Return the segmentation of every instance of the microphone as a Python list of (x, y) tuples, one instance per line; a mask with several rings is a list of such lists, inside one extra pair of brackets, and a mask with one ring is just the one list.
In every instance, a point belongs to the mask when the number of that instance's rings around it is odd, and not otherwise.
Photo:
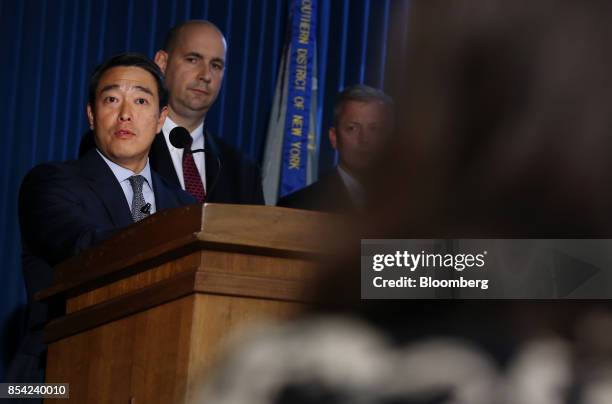
[[(183, 127), (177, 126), (170, 131), (169, 138), (171, 143), (175, 148), (184, 149), (184, 153), (192, 153), (202, 152), (206, 153), (210, 152), (210, 155), (216, 160), (217, 166), (217, 171), (210, 188), (206, 194), (210, 194), (216, 186), (222, 167), (220, 158), (215, 149), (214, 144), (211, 144), (211, 147), (204, 149), (190, 150), (186, 147), (192, 142), (191, 136), (187, 129)], [(206, 137), (206, 131), (204, 128), (203, 133)]]
[(178, 126), (170, 131), (169, 137), (171, 144), (175, 147), (179, 149), (185, 149), (184, 152), (188, 153), (205, 152), (204, 148), (195, 150), (187, 149), (187, 147), (191, 142), (191, 136), (187, 129), (183, 127)]
[(141, 213), (148, 215), (150, 214), (151, 207), (151, 203), (146, 203), (140, 210)]

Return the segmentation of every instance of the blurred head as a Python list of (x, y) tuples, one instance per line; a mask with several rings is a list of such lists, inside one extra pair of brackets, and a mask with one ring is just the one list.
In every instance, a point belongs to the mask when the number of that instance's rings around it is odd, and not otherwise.
[[(316, 289), (337, 305), (374, 313), (373, 318), (388, 313), (389, 324), (409, 324), (409, 334), (417, 330), (431, 331), (444, 322), (439, 313), (447, 313), (457, 331), (483, 331), (456, 320), (485, 313), (482, 324), (511, 325), (500, 309), (515, 310), (515, 302), (468, 304), (464, 302), (405, 302), (410, 310), (394, 301), (375, 303), (361, 301), (359, 238), (555, 238), (608, 237), (612, 232), (612, 186), (609, 179), (612, 168), (612, 113), (612, 53), (607, 50), (611, 31), (612, 3), (604, 1), (550, 1), (460, 0), (451, 2), (432, 0), (411, 4), (407, 44), (389, 44), (398, 48), (388, 54), (403, 58), (409, 65), (394, 64), (397, 76), (384, 79), (403, 84), (390, 86), (397, 110), (397, 130), (367, 184), (377, 197), (365, 220), (353, 221), (356, 227), (341, 228), (336, 239), (345, 244), (345, 253)], [(576, 306), (571, 310), (558, 302), (540, 305), (528, 303), (509, 319), (525, 319), (520, 328), (533, 330), (535, 324), (549, 323), (545, 327), (568, 327), (586, 307)], [(422, 319), (399, 322), (402, 314), (423, 311)], [(401, 25), (405, 25), (406, 14), (393, 14)], [(518, 330), (509, 329), (508, 336), (515, 337)]]
[(96, 146), (110, 160), (137, 173), (141, 171), (146, 164), (150, 147), (156, 135), (160, 131), (167, 114), (166, 99), (166, 92), (160, 71), (156, 65), (145, 57), (137, 54), (122, 54), (113, 57), (98, 67), (90, 78), (87, 111), (90, 126), (93, 130)]
[[(609, 175), (612, 170), (612, 115), (609, 110), (612, 100), (612, 55), (607, 49), (612, 27), (607, 22), (612, 13), (612, 4), (604, 1), (573, 2), (569, 1), (456, 1), (451, 4), (436, 0), (416, 3), (412, 9), (405, 60), (411, 65), (403, 65), (404, 86), (393, 86), (396, 101), (402, 111), (398, 124), (399, 132), (410, 136), (397, 136), (381, 170), (388, 174), (384, 187), (394, 208), (386, 211), (403, 212), (404, 228), (431, 234), (451, 231), (461, 235), (590, 235), (610, 232), (612, 197)], [(398, 192), (397, 184), (404, 184)]]
[(213, 24), (204, 20), (195, 20), (182, 23), (169, 30), (163, 49), (158, 51), (155, 56), (155, 61), (165, 75), (165, 81), (170, 93), (169, 104), (171, 118), (176, 121), (201, 121), (215, 101), (219, 93), (224, 76), (227, 44), (224, 37), (220, 30)]
[(356, 85), (347, 88), (337, 96), (334, 105), (334, 122), (329, 131), (329, 136), (332, 147), (337, 150), (341, 166), (356, 177), (363, 177), (372, 167), (380, 157), (384, 146), (388, 140), (393, 123), (392, 100), (380, 90), (363, 85)]

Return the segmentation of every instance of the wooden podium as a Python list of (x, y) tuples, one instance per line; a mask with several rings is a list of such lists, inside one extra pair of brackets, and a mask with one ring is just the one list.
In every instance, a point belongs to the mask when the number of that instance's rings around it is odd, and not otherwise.
[[(274, 207), (207, 204), (160, 212), (128, 228), (102, 244), (55, 267), (54, 285), (37, 296), (60, 308), (61, 315), (51, 320), (44, 330), (49, 345), (46, 379), (49, 383), (70, 382), (70, 403), (185, 403), (202, 383), (223, 342), (232, 331), (252, 321), (285, 318), (301, 310), (307, 298), (307, 287), (319, 268), (318, 261), (322, 255), (321, 242), (331, 225), (330, 215)], [(59, 399), (44, 401), (63, 403), (68, 401)]]

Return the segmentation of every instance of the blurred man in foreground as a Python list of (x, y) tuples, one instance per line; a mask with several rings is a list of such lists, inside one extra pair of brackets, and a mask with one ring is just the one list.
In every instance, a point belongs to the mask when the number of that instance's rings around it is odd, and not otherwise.
[[(612, 74), (612, 54), (608, 50), (612, 29), (612, 3), (604, 1), (577, 1), (432, 0), (412, 3), (409, 15), (393, 15), (397, 24), (408, 25), (407, 43), (389, 55), (405, 55), (410, 64), (393, 66), (406, 86), (393, 87), (398, 108), (398, 134), (384, 154), (385, 158), (369, 179), (377, 192), (376, 204), (354, 229), (341, 230), (335, 239), (348, 246), (314, 287), (322, 304), (316, 316), (263, 332), (237, 344), (199, 397), (200, 402), (265, 404), (304, 403), (344, 403), (492, 404), (499, 403), (602, 404), (612, 402), (612, 305), (609, 300), (361, 300), (363, 254), (359, 241), (365, 238), (484, 238), (497, 239), (562, 238), (609, 238), (612, 234), (612, 135)], [(511, 263), (514, 274), (531, 269), (519, 259)], [(580, 262), (573, 261), (576, 273), (583, 271)], [(555, 270), (562, 267), (562, 259), (554, 259)], [(594, 255), (609, 254), (609, 250), (593, 250)], [(610, 284), (600, 283), (601, 288), (610, 290)]]

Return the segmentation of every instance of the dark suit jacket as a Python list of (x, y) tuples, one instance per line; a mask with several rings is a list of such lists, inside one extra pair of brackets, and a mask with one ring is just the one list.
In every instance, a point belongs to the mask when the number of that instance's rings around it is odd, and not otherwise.
[[(245, 204), (264, 204), (263, 194), (259, 169), (245, 158), (239, 152), (219, 138), (207, 132), (205, 139), (205, 167), (207, 190), (206, 202)], [(180, 187), (180, 183), (169, 152), (163, 133), (160, 132), (155, 139), (149, 154), (152, 168), (172, 184)]]
[(348, 213), (354, 211), (355, 207), (352, 201), (349, 193), (337, 170), (335, 170), (309, 186), (285, 196), (278, 201), (277, 206), (308, 210), (322, 211), (336, 213)]
[[(130, 209), (121, 187), (111, 170), (94, 148), (78, 160), (62, 163), (50, 163), (37, 166), (27, 174), (21, 186), (19, 200), (19, 216), (22, 239), (22, 261), (24, 278), (29, 299), (37, 292), (51, 286), (53, 266), (109, 237), (118, 230), (133, 224)], [(30, 301), (28, 321), (29, 331), (21, 345), (19, 355), (11, 366), (8, 378), (15, 380), (19, 377), (34, 380), (44, 374), (43, 360), (46, 347), (42, 342), (40, 330), (48, 318), (48, 306)], [(154, 192), (157, 211), (196, 203), (195, 199), (186, 192), (167, 183), (163, 178), (152, 171), (152, 187)]]

